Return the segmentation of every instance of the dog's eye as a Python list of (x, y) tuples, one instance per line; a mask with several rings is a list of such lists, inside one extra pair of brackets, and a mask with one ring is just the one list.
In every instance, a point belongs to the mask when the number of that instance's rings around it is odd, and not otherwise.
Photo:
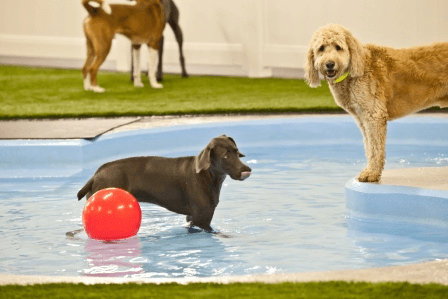
[(323, 52), (325, 48), (326, 47), (322, 45), (319, 49), (319, 51)]
[(335, 46), (335, 47), (337, 51), (339, 51), (343, 49), (338, 45)]

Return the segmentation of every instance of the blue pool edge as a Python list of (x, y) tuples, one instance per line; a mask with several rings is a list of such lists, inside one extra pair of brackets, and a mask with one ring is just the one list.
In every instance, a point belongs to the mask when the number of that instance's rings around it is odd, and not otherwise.
[[(193, 282), (200, 282), (204, 283), (208, 282), (223, 283), (246, 282), (259, 282), (276, 283), (290, 281), (301, 282), (308, 281), (328, 281), (332, 280), (363, 281), (379, 282), (384, 281), (405, 281), (413, 283), (438, 283), (448, 285), (448, 267), (447, 260), (437, 260), (439, 261), (427, 262), (418, 264), (380, 268), (375, 268), (356, 270), (328, 271), (320, 272), (298, 273), (285, 274), (236, 276), (232, 277), (185, 279), (140, 279), (134, 281), (145, 283), (178, 283), (185, 284)], [(11, 284), (36, 284), (58, 282), (67, 282), (93, 284), (98, 283), (128, 283), (132, 281), (128, 279), (110, 278), (55, 276), (50, 277), (35, 275), (9, 275), (0, 273), (0, 285)], [(362, 189), (354, 188), (360, 186), (352, 186), (353, 178), (347, 182), (346, 187), (350, 187), (348, 192), (352, 192), (359, 195), (368, 196), (368, 194), (381, 194), (384, 190), (393, 194), (416, 195), (423, 190), (412, 190), (408, 187), (398, 188), (394, 188), (395, 192), (376, 186), (362, 186)], [(90, 143), (83, 140), (77, 140), (72, 142), (68, 142), (68, 146), (81, 147)], [(436, 195), (435, 197), (441, 194), (435, 190), (428, 190), (424, 189), (423, 193), (428, 191), (427, 196)], [(356, 202), (356, 196), (352, 197), (346, 201)], [(361, 212), (356, 215), (361, 217)], [(445, 199), (442, 195), (441, 200)]]

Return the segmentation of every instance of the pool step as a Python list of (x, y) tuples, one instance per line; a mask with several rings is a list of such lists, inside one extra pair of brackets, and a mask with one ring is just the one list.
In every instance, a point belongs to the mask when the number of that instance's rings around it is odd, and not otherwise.
[(448, 167), (429, 167), (425, 168), (413, 168), (389, 170), (384, 170), (380, 183), (362, 183), (353, 178), (346, 183), (345, 189), (346, 193), (346, 208), (348, 220), (352, 219), (368, 221), (383, 221), (390, 222), (411, 223), (421, 225), (428, 225), (448, 228)]

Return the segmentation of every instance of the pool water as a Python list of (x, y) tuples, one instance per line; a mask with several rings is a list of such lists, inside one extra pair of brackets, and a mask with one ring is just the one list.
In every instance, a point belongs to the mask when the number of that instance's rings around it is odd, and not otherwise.
[[(105, 135), (92, 144), (104, 145), (93, 152), (88, 141), (0, 141), (0, 153), (10, 160), (1, 160), (0, 185), (0, 232), (2, 236), (0, 247), (0, 273), (27, 275), (53, 275), (157, 278), (201, 277), (302, 272), (390, 266), (448, 258), (448, 235), (446, 227), (417, 227), (411, 223), (371, 223), (346, 217), (344, 184), (365, 166), (362, 138), (352, 119), (347, 116), (332, 117), (307, 117), (279, 120), (255, 121), (175, 127)], [(243, 182), (226, 179), (211, 226), (222, 234), (211, 234), (186, 225), (185, 216), (176, 214), (154, 205), (142, 203), (142, 225), (136, 237), (109, 243), (89, 239), (85, 233), (79, 233), (74, 239), (66, 238), (65, 233), (82, 227), (81, 215), (85, 199), (77, 202), (76, 193), (104, 161), (135, 155), (154, 155), (173, 156), (196, 155), (214, 137), (224, 133), (234, 138), (241, 152), (247, 156), (241, 159), (253, 169), (251, 177)], [(448, 166), (447, 148), (448, 120), (418, 117), (390, 123), (386, 169), (431, 166)], [(73, 154), (67, 154), (67, 164), (61, 156), (50, 163), (48, 147), (64, 152), (64, 145), (82, 149), (82, 158), (79, 163), (73, 162)]]

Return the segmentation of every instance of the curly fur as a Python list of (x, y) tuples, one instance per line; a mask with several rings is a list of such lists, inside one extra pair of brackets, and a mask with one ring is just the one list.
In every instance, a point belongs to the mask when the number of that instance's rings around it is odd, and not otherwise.
[[(448, 107), (448, 43), (434, 43), (430, 45), (408, 48), (398, 49), (370, 44), (361, 44), (351, 33), (348, 29), (340, 25), (331, 24), (318, 29), (314, 34), (310, 43), (305, 66), (305, 78), (310, 87), (320, 86), (319, 72), (328, 83), (336, 103), (354, 117), (362, 133), (367, 160), (367, 166), (358, 176), (358, 180), (364, 182), (376, 182), (380, 180), (385, 161), (385, 150), (387, 122), (433, 106)], [(347, 72), (351, 73), (346, 79), (338, 83), (334, 81)]]

